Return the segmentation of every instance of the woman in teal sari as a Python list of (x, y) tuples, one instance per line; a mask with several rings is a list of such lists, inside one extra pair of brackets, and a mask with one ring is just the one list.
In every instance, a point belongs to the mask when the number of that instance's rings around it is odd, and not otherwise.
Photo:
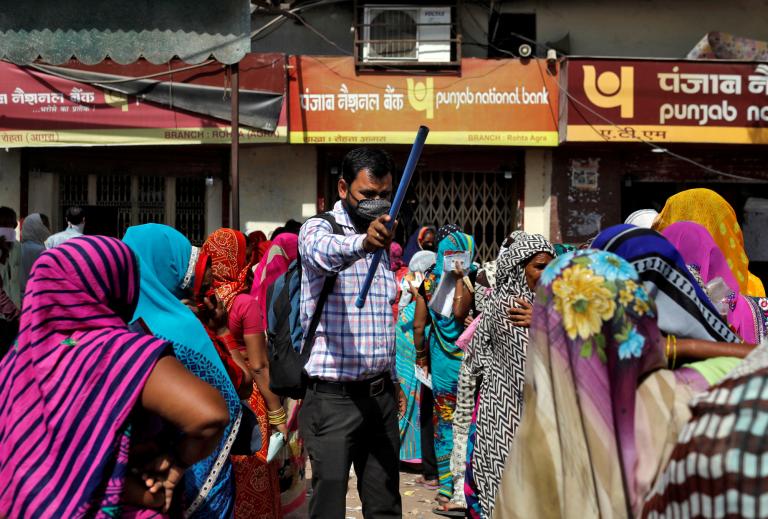
[[(429, 366), (435, 403), (434, 407), (436, 418), (435, 450), (437, 458), (439, 486), (438, 499), (439, 504), (447, 504), (453, 493), (453, 481), (450, 465), (453, 442), (452, 420), (456, 402), (458, 378), (463, 352), (455, 343), (465, 328), (465, 322), (472, 304), (472, 289), (466, 274), (468, 268), (473, 268), (472, 263), (475, 253), (474, 237), (461, 232), (457, 225), (446, 225), (438, 231), (438, 251), (435, 265), (427, 274), (416, 299), (415, 332), (415, 346), (418, 365)], [(453, 300), (441, 312), (428, 305), (438, 290), (441, 280), (453, 289)], [(470, 265), (444, 272), (445, 257), (463, 251), (469, 252)], [(423, 333), (428, 320), (431, 324), (428, 336)]]
[[(420, 408), (422, 392), (422, 385), (415, 375), (416, 352), (414, 346), (414, 323), (416, 307), (416, 303), (413, 297), (413, 283), (418, 280), (417, 275), (422, 275), (435, 263), (436, 253), (429, 251), (419, 251), (413, 257), (408, 266), (409, 271), (401, 282), (402, 291), (399, 306), (398, 319), (396, 323), (396, 366), (401, 388), (407, 399), (406, 410), (399, 422), (400, 440), (401, 444), (400, 453), (400, 460), (404, 462), (422, 463), (420, 419), (421, 417)], [(424, 474), (425, 480), (432, 479), (426, 477), (435, 475)]]
[(175, 357), (191, 372), (220, 391), (227, 403), (230, 421), (216, 450), (208, 457), (191, 466), (184, 474), (181, 501), (184, 517), (206, 517), (225, 518), (231, 516), (234, 508), (234, 488), (229, 454), (240, 424), (242, 413), (239, 397), (209, 336), (196, 316), (180, 300), (192, 285), (197, 257), (197, 248), (193, 247), (187, 238), (171, 227), (156, 223), (129, 227), (123, 240), (135, 253), (140, 263), (140, 293), (138, 305), (134, 314), (134, 320), (142, 319), (154, 336), (172, 342)]

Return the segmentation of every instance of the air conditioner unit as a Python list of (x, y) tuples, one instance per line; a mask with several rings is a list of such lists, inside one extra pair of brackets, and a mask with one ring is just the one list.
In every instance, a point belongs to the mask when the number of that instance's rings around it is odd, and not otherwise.
[(451, 7), (366, 6), (364, 11), (363, 52), (363, 61), (367, 63), (412, 61), (418, 63), (446, 63), (451, 61)]

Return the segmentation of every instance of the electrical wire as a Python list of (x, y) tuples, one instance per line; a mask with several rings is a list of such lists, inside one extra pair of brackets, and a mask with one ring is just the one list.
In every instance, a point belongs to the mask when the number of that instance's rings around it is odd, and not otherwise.
[[(25, 65), (25, 67), (34, 69), (43, 73), (70, 80), (75, 80), (82, 83), (94, 85), (122, 83), (132, 81), (147, 79), (172, 75), (172, 74), (200, 68), (217, 62), (214, 60), (209, 60), (199, 64), (187, 66), (137, 77), (131, 77), (109, 80), (98, 80), (94, 81), (82, 79), (73, 79), (73, 77), (58, 71), (51, 70), (47, 67), (34, 64)], [(83, 72), (79, 69), (72, 69), (74, 70)]]

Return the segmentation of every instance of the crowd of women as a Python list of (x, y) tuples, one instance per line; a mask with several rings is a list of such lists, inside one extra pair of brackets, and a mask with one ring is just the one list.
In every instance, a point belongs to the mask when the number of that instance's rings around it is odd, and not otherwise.
[[(218, 229), (197, 249), (179, 231), (165, 225), (147, 224), (129, 228), (122, 240), (96, 236), (79, 236), (45, 252), (39, 251), (25, 283), (18, 337), (0, 363), (0, 517), (205, 517), (266, 518), (306, 516), (305, 459), (297, 433), (297, 402), (279, 398), (270, 391), (266, 344), (266, 286), (286, 271), (297, 255), (297, 235), (287, 230), (269, 240), (260, 232), (247, 237), (234, 229)], [(282, 448), (269, 453), (271, 435), (282, 434)], [(26, 234), (33, 217), (27, 217), (21, 231)]]
[[(451, 269), (451, 259), (458, 250), (474, 255), (474, 240), (455, 226), (443, 226), (435, 233), (435, 252), (418, 251), (403, 270), (397, 326), (397, 372), (409, 403), (400, 422), (402, 462), (421, 463), (420, 484), (437, 491), (437, 515), (464, 517), (768, 517), (768, 509), (761, 501), (767, 488), (759, 482), (768, 472), (766, 459), (768, 356), (765, 345), (768, 304), (761, 281), (750, 273), (742, 233), (732, 206), (710, 189), (692, 189), (669, 198), (661, 213), (649, 209), (632, 214), (625, 224), (608, 228), (588, 243), (577, 245), (551, 244), (541, 236), (514, 231), (502, 245), (496, 261)], [(444, 277), (453, 289), (450, 309), (434, 301)]]
[[(394, 243), (389, 257), (401, 289), (394, 307), (398, 377), (407, 401), (400, 420), (401, 460), (421, 468), (420, 484), (436, 491), (436, 514), (463, 517), (768, 517), (761, 483), (768, 471), (764, 438), (768, 430), (768, 350), (757, 346), (768, 336), (768, 302), (760, 280), (751, 273), (735, 211), (711, 190), (694, 189), (670, 197), (661, 213), (642, 211), (580, 246), (551, 244), (543, 237), (516, 230), (502, 244), (496, 261), (476, 263), (474, 238), (455, 225), (422, 228), (402, 247)], [(305, 457), (297, 425), (298, 403), (270, 391), (266, 338), (269, 288), (297, 258), (297, 235), (289, 228), (273, 238), (220, 228), (198, 249), (171, 226), (147, 224), (129, 228), (122, 240), (95, 236), (76, 237), (48, 251), (36, 250), (25, 280), (18, 337), (0, 362), (0, 517), (306, 517)], [(270, 454), (270, 437), (279, 433), (285, 446)]]

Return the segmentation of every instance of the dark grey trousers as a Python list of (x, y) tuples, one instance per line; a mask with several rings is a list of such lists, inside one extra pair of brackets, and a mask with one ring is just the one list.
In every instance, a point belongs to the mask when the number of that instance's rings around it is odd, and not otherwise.
[(346, 497), (350, 468), (353, 463), (358, 480), (358, 491), (363, 505), (363, 514), (366, 519), (402, 518), (401, 500), (399, 492), (399, 450), (398, 407), (393, 383), (387, 378), (384, 391), (376, 396), (353, 396), (325, 393), (308, 388), (299, 416), (300, 431), (311, 462), (313, 492), (309, 507), (310, 517), (322, 519), (343, 519), (346, 515)]

